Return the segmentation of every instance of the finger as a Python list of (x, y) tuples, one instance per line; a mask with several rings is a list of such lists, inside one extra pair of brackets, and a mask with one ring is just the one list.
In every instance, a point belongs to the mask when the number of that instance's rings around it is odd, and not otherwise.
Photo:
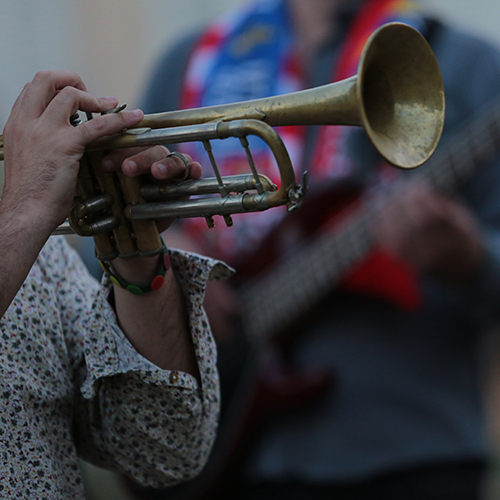
[(26, 83), (21, 92), (14, 103), (9, 117), (13, 117), (20, 109), (26, 93), (30, 84), (31, 83)]
[(398, 195), (392, 207), (392, 215), (394, 219), (394, 223), (398, 225), (400, 230), (406, 232), (410, 232), (424, 225), (431, 207), (432, 201), (429, 191), (418, 186), (413, 186), (407, 190)]
[[(40, 119), (42, 123), (49, 130), (57, 126), (64, 124), (69, 125), (69, 117), (78, 110), (94, 112), (102, 112), (108, 110), (117, 102), (115, 98), (110, 97), (100, 98), (96, 98), (86, 92), (76, 89), (70, 87), (66, 87), (53, 99)], [(141, 110), (135, 110), (133, 111), (124, 111), (117, 113), (110, 113), (102, 116), (98, 116), (91, 120), (85, 122), (76, 127), (71, 127), (75, 134), (81, 140), (77, 141), (82, 145), (85, 145), (107, 135), (111, 135), (125, 128), (129, 128), (138, 124), (142, 119), (144, 115)]]
[(163, 159), (169, 154), (169, 150), (163, 146), (153, 146), (135, 155), (125, 159), (122, 163), (118, 163), (120, 168), (120, 165), (124, 174), (130, 176), (134, 176), (152, 172), (151, 171), (152, 165)]
[(181, 156), (173, 155), (169, 156), (155, 163), (151, 167), (151, 172), (154, 177), (160, 180), (176, 179), (197, 179), (201, 177), (202, 170), (201, 166), (198, 162), (194, 162), (190, 156), (186, 154), (179, 155)]
[(97, 98), (85, 91), (68, 86), (58, 92), (57, 94), (47, 106), (43, 114), (44, 119), (57, 123), (69, 123), (69, 119), (73, 114), (79, 110), (94, 113), (101, 113), (110, 109), (117, 105), (118, 101), (113, 97), (103, 97)]
[(63, 89), (67, 87), (75, 88), (81, 91), (86, 91), (85, 85), (79, 75), (73, 72), (67, 71), (41, 71), (36, 74), (32, 81), (26, 85), (22, 93), (22, 97), (18, 104), (21, 104), (26, 111), (27, 115), (36, 118), (40, 116), (48, 105), (59, 93)]
[[(166, 158), (170, 151), (165, 146), (154, 146), (149, 148), (134, 148), (118, 149), (113, 151), (106, 156), (103, 161), (102, 167), (104, 171), (115, 171), (121, 168), (126, 175), (133, 176), (148, 173), (158, 168), (161, 172), (165, 168), (170, 171), (170, 165), (173, 164), (173, 170), (164, 177), (157, 173), (156, 178), (163, 179), (174, 177), (181, 177), (178, 159), (176, 156)], [(200, 162), (193, 162), (189, 155), (185, 155), (187, 161), (189, 165), (189, 174), (188, 178), (195, 179), (201, 178), (202, 172), (202, 168)], [(182, 161), (184, 174), (186, 167)]]
[(112, 113), (98, 117), (83, 123), (77, 127), (75, 127), (75, 131), (80, 135), (81, 144), (86, 145), (95, 141), (102, 137), (114, 134), (124, 129), (133, 127), (139, 123), (143, 118), (145, 114), (140, 110), (134, 110), (132, 111), (124, 111), (117, 113)]
[(195, 161), (190, 165), (190, 174), (189, 178), (194, 179), (192, 180), (200, 179), (202, 176), (202, 166), (199, 162)]
[(149, 148), (146, 146), (139, 147), (121, 148), (112, 150), (106, 154), (103, 159), (101, 166), (102, 170), (106, 172), (110, 172), (118, 170), (121, 168), (124, 161), (130, 158), (131, 159)]
[(380, 243), (384, 246), (399, 254), (403, 253), (403, 249), (408, 245), (408, 238), (416, 229), (418, 214), (415, 210), (416, 204), (416, 192), (410, 189), (405, 192), (399, 193), (395, 196), (389, 198), (379, 212), (377, 223), (374, 228), (376, 236)]

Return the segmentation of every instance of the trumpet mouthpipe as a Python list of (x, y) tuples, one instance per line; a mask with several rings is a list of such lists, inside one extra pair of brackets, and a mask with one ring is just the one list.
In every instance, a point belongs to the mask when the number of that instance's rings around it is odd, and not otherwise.
[(138, 134), (134, 129), (126, 130), (116, 136), (110, 137), (104, 137), (87, 146), (89, 151), (96, 150), (158, 145), (183, 143), (184, 142), (207, 141), (222, 139), (218, 130), (219, 123), (204, 123), (185, 126), (177, 126), (169, 128), (159, 128), (155, 129), (141, 128)]

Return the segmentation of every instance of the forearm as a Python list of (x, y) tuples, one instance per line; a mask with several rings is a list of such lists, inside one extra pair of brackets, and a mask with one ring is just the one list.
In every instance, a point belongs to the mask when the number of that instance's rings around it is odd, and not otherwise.
[(8, 199), (4, 198), (0, 202), (0, 253), (3, 257), (0, 261), (0, 281), (1, 285), (0, 298), (0, 315), (3, 316), (23, 283), (50, 233), (34, 215), (30, 216), (22, 207), (16, 207), (14, 203), (10, 203)]
[[(165, 276), (165, 282), (160, 290), (147, 293), (141, 296), (136, 296), (121, 288), (114, 286), (114, 294), (115, 308), (120, 326), (131, 343), (140, 354), (161, 368), (186, 372), (198, 377), (198, 370), (191, 338), (186, 303), (173, 269), (169, 269)], [(128, 281), (140, 284), (148, 282), (153, 278), (158, 267), (158, 258), (136, 258), (133, 263), (118, 259), (112, 264), (117, 273)]]

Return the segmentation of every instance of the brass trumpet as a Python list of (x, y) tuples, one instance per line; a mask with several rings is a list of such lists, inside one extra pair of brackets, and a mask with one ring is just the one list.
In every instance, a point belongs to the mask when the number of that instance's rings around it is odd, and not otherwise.
[[(291, 125), (350, 125), (363, 127), (375, 147), (388, 162), (400, 168), (413, 168), (422, 164), (432, 155), (440, 139), (444, 121), (444, 93), (440, 70), (432, 50), (419, 32), (404, 24), (390, 23), (379, 28), (370, 37), (363, 51), (356, 76), (328, 85), (284, 95), (224, 105), (146, 115), (137, 128), (126, 130), (114, 137), (104, 137), (88, 147), (81, 163), (78, 185), (80, 201), (73, 207), (69, 219), (72, 231), (82, 235), (94, 237), (98, 257), (104, 261), (118, 256), (149, 255), (161, 250), (161, 242), (153, 220), (192, 217), (206, 217), (211, 227), (213, 215), (221, 215), (231, 224), (231, 214), (264, 210), (286, 204), (289, 210), (295, 210), (302, 202), (306, 188), (297, 184), (289, 155), (279, 135), (272, 127)], [(216, 177), (195, 181), (191, 180), (164, 185), (144, 183), (143, 179), (126, 177), (120, 174), (101, 174), (96, 167), (106, 149), (161, 144), (173, 144), (190, 141), (202, 141), (209, 156)], [(211, 151), (210, 140), (238, 137), (247, 152), (251, 171), (248, 175), (221, 177)], [(281, 177), (279, 189), (267, 178), (256, 171), (246, 139), (248, 135), (257, 135), (266, 142), (275, 158)], [(175, 202), (173, 198), (194, 195), (211, 196)], [(103, 209), (108, 215), (103, 218)]]

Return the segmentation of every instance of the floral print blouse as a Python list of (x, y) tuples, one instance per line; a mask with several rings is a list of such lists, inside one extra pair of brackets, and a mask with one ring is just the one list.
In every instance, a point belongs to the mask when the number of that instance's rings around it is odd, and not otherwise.
[(227, 277), (232, 271), (222, 263), (193, 254), (171, 250), (172, 265), (187, 299), (192, 334), (202, 384), (189, 374), (160, 369), (137, 353), (119, 329), (114, 312), (107, 299), (112, 284), (104, 277), (100, 286), (86, 271), (78, 256), (62, 237), (51, 237), (30, 272), (28, 277), (0, 323), (0, 498), (53, 499), (84, 499), (84, 491), (76, 457), (130, 476), (142, 484), (164, 486), (190, 478), (202, 468), (212, 446), (217, 424), (219, 397), (215, 347), (202, 306), (206, 280)]

